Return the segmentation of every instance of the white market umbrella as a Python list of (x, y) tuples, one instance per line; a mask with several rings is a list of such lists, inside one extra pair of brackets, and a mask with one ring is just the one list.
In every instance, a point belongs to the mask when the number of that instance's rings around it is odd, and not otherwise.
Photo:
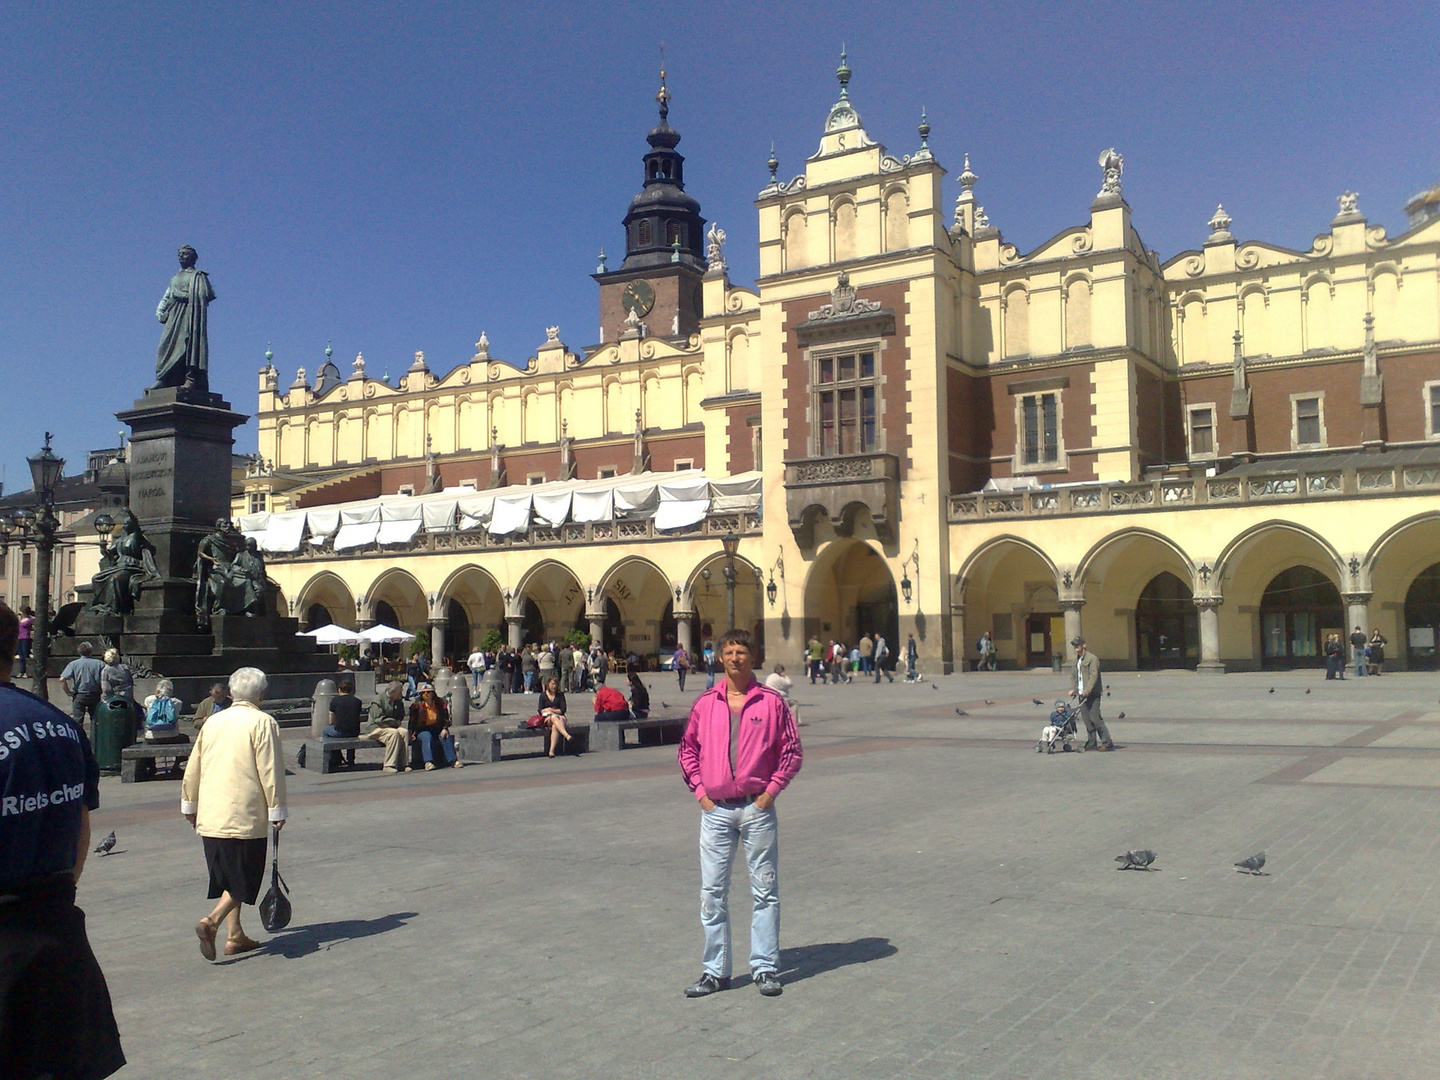
[(356, 644), (362, 640), (358, 633), (337, 625), (331, 624), (319, 628), (313, 631), (306, 632), (296, 635), (310, 637), (322, 646), (330, 646), (342, 644)]
[(384, 624), (377, 624), (359, 632), (358, 639), (378, 644), (387, 643), (405, 642), (413, 639), (415, 635)]

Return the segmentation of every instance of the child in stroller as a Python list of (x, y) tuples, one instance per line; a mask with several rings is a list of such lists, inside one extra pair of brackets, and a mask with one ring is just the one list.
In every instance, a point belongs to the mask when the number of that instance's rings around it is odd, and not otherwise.
[(1036, 745), (1036, 752), (1053, 753), (1058, 748), (1063, 752), (1070, 752), (1076, 735), (1079, 712), (1078, 707), (1070, 705), (1064, 700), (1057, 700), (1038, 741)]

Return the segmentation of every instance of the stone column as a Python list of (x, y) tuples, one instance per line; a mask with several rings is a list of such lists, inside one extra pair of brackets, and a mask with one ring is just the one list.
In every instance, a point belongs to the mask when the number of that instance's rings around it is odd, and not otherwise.
[(1195, 596), (1193, 601), (1197, 608), (1200, 636), (1200, 659), (1196, 672), (1210, 674), (1223, 674), (1226, 670), (1220, 658), (1220, 648), (1218, 618), (1218, 610), (1224, 599), (1218, 596)]
[(1348, 592), (1343, 595), (1347, 610), (1347, 623), (1344, 629), (1343, 642), (1345, 647), (1346, 667), (1352, 675), (1356, 668), (1354, 649), (1348, 640), (1358, 625), (1368, 638), (1372, 630), (1368, 606), (1373, 594), (1369, 592)]
[(593, 644), (598, 644), (604, 650), (604, 641), (603, 637), (605, 616), (603, 612), (586, 612), (589, 623), (589, 631)]
[(506, 621), (508, 628), (508, 643), (510, 648), (516, 650), (520, 649), (523, 643), (523, 626), (524, 618), (520, 615), (506, 615)]
[(430, 659), (433, 670), (443, 663), (445, 652), (445, 638), (446, 620), (432, 618), (428, 622), (430, 637)]
[(965, 605), (952, 603), (950, 607), (950, 616), (953, 656), (953, 672), (958, 673), (973, 669), (978, 660), (978, 655), (973, 650), (974, 643), (968, 640), (965, 623)]
[(693, 650), (694, 612), (677, 612), (675, 616), (677, 623), (677, 635), (678, 643), (689, 655)]
[[(1059, 601), (1063, 614), (1065, 629), (1064, 655), (1066, 663), (1073, 665), (1076, 659), (1076, 653), (1074, 648), (1070, 643), (1076, 638), (1082, 636), (1082, 627), (1081, 610), (1086, 602), (1082, 599), (1069, 599)], [(1052, 641), (1052, 651), (1055, 646)]]

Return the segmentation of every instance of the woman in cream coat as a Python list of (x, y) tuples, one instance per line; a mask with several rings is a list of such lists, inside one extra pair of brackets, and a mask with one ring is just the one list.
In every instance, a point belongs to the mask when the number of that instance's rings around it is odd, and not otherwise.
[(277, 722), (259, 708), (267, 686), (266, 676), (258, 668), (239, 668), (228, 681), (233, 706), (213, 715), (198, 734), (183, 778), (181, 813), (202, 837), (209, 874), (209, 897), (220, 902), (195, 926), (203, 957), (216, 960), (216, 939), (222, 919), (227, 925), (226, 957), (258, 949), (259, 943), (247, 937), (241, 927), (240, 908), (243, 903), (255, 904), (263, 883), (268, 829), (282, 827), (287, 817), (284, 757)]

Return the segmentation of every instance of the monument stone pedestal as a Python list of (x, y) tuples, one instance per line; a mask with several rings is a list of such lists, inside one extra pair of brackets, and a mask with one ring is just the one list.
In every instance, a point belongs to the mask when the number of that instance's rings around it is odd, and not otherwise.
[(153, 546), (158, 578), (143, 583), (133, 611), (125, 615), (87, 612), (76, 621), (77, 638), (57, 641), (55, 659), (61, 665), (74, 655), (78, 641), (99, 638), (117, 643), (129, 664), (173, 680), (178, 698), (190, 705), (202, 699), (213, 682), (225, 681), (236, 668), (251, 665), (267, 672), (271, 697), (310, 697), (319, 674), (334, 672), (334, 657), (318, 653), (314, 641), (297, 636), (299, 622), (276, 611), (276, 589), (268, 589), (266, 614), (250, 616), (215, 614), (204, 627), (197, 618), (196, 559), (200, 541), (215, 530), (217, 521), (230, 521), (233, 430), (248, 420), (220, 396), (203, 390), (169, 387), (150, 390), (129, 409), (115, 414), (132, 429), (128, 452), (128, 508)]

